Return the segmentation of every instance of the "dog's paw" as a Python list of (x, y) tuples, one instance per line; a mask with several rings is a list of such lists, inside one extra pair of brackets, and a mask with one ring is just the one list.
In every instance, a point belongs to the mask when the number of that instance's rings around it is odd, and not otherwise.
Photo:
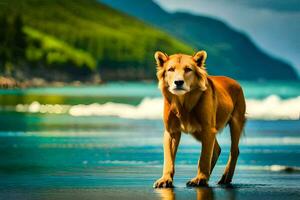
[(208, 185), (208, 179), (204, 178), (196, 177), (192, 179), (186, 183), (186, 186), (189, 187), (202, 187), (200, 186), (207, 187)]
[(162, 177), (156, 181), (153, 185), (154, 188), (173, 188), (174, 186), (173, 187), (173, 182), (172, 178), (168, 177)]
[(232, 179), (228, 174), (229, 173), (225, 173), (225, 175), (224, 173), (218, 183), (220, 185), (227, 185), (231, 183)]

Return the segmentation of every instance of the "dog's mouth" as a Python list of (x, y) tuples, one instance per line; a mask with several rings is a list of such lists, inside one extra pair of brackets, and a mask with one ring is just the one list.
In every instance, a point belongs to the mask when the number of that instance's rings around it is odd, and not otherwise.
[(188, 90), (183, 87), (175, 87), (173, 88), (169, 88), (169, 90), (172, 94), (177, 95), (182, 95), (186, 93), (187, 91)]
[(182, 87), (177, 87), (172, 90), (179, 91), (184, 91), (186, 90)]

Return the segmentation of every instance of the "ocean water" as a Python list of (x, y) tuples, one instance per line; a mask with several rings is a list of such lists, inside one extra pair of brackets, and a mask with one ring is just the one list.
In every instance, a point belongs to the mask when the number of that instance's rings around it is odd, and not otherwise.
[(175, 190), (152, 189), (152, 183), (161, 176), (163, 156), (162, 139), (163, 125), (161, 119), (162, 99), (155, 83), (111, 83), (99, 86), (80, 87), (42, 88), (19, 90), (0, 90), (0, 199), (121, 199), (251, 199), (255, 198), (268, 199), (300, 199), (300, 123), (299, 119), (300, 107), (300, 82), (270, 82), (260, 83), (242, 82), (247, 102), (249, 119), (245, 128), (245, 133), (240, 143), (240, 155), (233, 183), (230, 187), (220, 187), (216, 183), (222, 174), (228, 158), (230, 143), (228, 128), (217, 136), (222, 152), (211, 178), (209, 188), (190, 189), (185, 187), (185, 183), (196, 175), (197, 163), (202, 146), (188, 134), (183, 134), (176, 159)]

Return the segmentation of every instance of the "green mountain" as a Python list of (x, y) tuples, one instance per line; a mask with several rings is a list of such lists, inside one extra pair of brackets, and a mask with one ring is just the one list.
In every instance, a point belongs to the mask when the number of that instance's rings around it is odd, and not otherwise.
[(230, 76), (239, 79), (253, 80), (262, 79), (297, 79), (297, 75), (293, 67), (277, 58), (272, 57), (261, 50), (252, 42), (248, 36), (233, 29), (223, 22), (209, 17), (198, 16), (183, 12), (171, 13), (166, 12), (151, 0), (99, 0), (106, 4), (155, 26), (184, 41), (197, 49), (205, 49), (208, 53), (207, 67), (210, 74)]
[(102, 79), (106, 80), (154, 78), (155, 70), (153, 55), (156, 49), (160, 49), (170, 53), (181, 52), (192, 53), (193, 49), (191, 47), (161, 31), (148, 25), (141, 21), (113, 9), (94, 0), (74, 0), (70, 1), (66, 0), (24, 0), (20, 1), (16, 0), (2, 0), (0, 4), (0, 74), (9, 75), (22, 79), (28, 79), (34, 77), (40, 77), (52, 81), (62, 81), (83, 80), (88, 79), (92, 76), (100, 73)]

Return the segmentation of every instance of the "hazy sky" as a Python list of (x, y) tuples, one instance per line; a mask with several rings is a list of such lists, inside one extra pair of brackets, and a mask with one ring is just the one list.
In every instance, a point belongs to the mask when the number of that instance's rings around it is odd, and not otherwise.
[(154, 0), (165, 9), (172, 12), (175, 11), (188, 11), (192, 13), (211, 16), (222, 20), (226, 22), (231, 26), (249, 35), (256, 44), (269, 54), (279, 56), (286, 61), (290, 63), (297, 68), (299, 76), (300, 74), (300, 0)]

